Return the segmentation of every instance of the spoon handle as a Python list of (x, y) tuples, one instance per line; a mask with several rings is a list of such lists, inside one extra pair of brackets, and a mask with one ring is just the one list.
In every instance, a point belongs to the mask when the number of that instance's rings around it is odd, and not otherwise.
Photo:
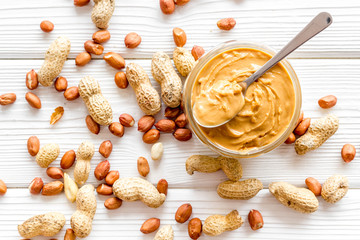
[(262, 76), (265, 72), (271, 68), (299, 47), (326, 28), (331, 25), (332, 21), (332, 16), (326, 12), (322, 12), (317, 15), (303, 30), (299, 33), (281, 50), (274, 56), (264, 65), (252, 75), (245, 81), (247, 87), (257, 79)]

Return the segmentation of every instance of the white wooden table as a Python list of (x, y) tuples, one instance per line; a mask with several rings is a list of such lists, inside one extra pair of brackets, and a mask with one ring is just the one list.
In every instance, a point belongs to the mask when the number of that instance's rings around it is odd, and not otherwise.
[[(110, 102), (114, 111), (114, 121), (122, 113), (131, 113), (137, 121), (142, 115), (130, 86), (125, 90), (117, 88), (113, 80), (116, 71), (110, 67), (99, 56), (84, 67), (75, 67), (74, 57), (83, 50), (83, 44), (97, 30), (90, 19), (91, 5), (80, 8), (73, 6), (73, 0), (4, 1), (0, 6), (0, 93), (15, 92), (19, 98), (14, 105), (0, 107), (0, 179), (4, 180), (9, 188), (6, 196), (0, 196), (0, 239), (20, 239), (16, 226), (33, 215), (51, 211), (62, 211), (67, 217), (66, 226), (55, 238), (62, 239), (76, 205), (69, 203), (64, 194), (52, 197), (30, 195), (27, 186), (34, 177), (41, 176), (46, 183), (51, 180), (27, 153), (26, 142), (30, 135), (38, 136), (42, 144), (55, 142), (60, 145), (62, 155), (66, 150), (76, 149), (83, 140), (90, 140), (98, 147), (101, 142), (110, 139), (115, 147), (109, 159), (112, 169), (120, 171), (121, 177), (137, 176), (136, 161), (139, 156), (148, 157), (152, 169), (147, 179), (155, 184), (161, 177), (167, 179), (170, 189), (165, 204), (157, 209), (146, 208), (142, 203), (124, 203), (120, 209), (109, 211), (102, 205), (106, 197), (97, 196), (98, 206), (93, 225), (93, 230), (88, 239), (152, 239), (154, 234), (144, 235), (138, 230), (144, 220), (151, 217), (161, 218), (161, 225), (171, 224), (175, 232), (175, 239), (188, 239), (187, 224), (177, 224), (173, 218), (177, 207), (188, 201), (193, 205), (193, 216), (203, 220), (211, 214), (225, 214), (236, 208), (245, 220), (250, 209), (257, 209), (262, 212), (265, 223), (264, 228), (255, 232), (251, 230), (247, 222), (239, 229), (216, 238), (202, 235), (201, 239), (360, 239), (360, 161), (358, 157), (348, 165), (343, 162), (340, 155), (341, 146), (349, 141), (358, 148), (360, 144), (360, 80), (360, 2), (356, 0), (289, 0), (193, 0), (184, 7), (178, 7), (173, 15), (167, 17), (160, 12), (158, 0), (117, 0), (115, 12), (110, 24), (111, 40), (105, 44), (105, 51), (119, 52), (128, 62), (137, 62), (150, 74), (151, 55), (157, 51), (165, 51), (170, 54), (173, 50), (172, 27), (181, 27), (186, 31), (188, 38), (187, 48), (191, 49), (194, 44), (202, 46), (207, 50), (219, 43), (233, 39), (257, 40), (279, 49), (320, 11), (329, 11), (335, 20), (332, 26), (291, 55), (290, 59), (301, 81), (305, 116), (315, 119), (330, 112), (340, 116), (340, 127), (337, 133), (319, 149), (304, 156), (297, 156), (292, 146), (284, 145), (272, 152), (257, 158), (241, 160), (244, 170), (244, 178), (257, 177), (264, 183), (265, 189), (249, 201), (223, 200), (216, 193), (216, 185), (227, 178), (222, 172), (207, 174), (195, 173), (192, 177), (186, 173), (184, 164), (187, 157), (193, 154), (213, 154), (195, 138), (185, 143), (178, 142), (170, 135), (162, 134), (160, 140), (165, 146), (164, 157), (158, 162), (151, 161), (149, 154), (150, 146), (143, 143), (135, 127), (127, 129), (123, 138), (113, 137), (105, 127), (99, 135), (91, 134), (86, 127), (84, 119), (88, 112), (80, 99), (70, 103), (52, 88), (40, 87), (34, 91), (42, 100), (43, 106), (41, 110), (31, 109), (23, 97), (28, 90), (24, 85), (25, 74), (33, 68), (37, 71), (42, 63), (44, 54), (50, 43), (58, 36), (65, 35), (70, 38), (72, 45), (70, 56), (61, 74), (67, 78), (70, 86), (75, 86), (84, 75), (91, 75), (99, 80), (104, 94)], [(334, 173), (348, 176), (351, 188), (345, 198), (333, 206), (319, 198), (320, 206), (318, 211), (310, 215), (301, 214), (283, 206), (269, 194), (267, 187), (271, 181), (286, 181), (302, 187), (307, 176), (314, 176), (322, 182)], [(131, 30), (140, 34), (143, 40), (140, 46), (133, 50), (126, 49), (123, 43), (124, 36)], [(316, 101), (321, 97), (332, 93), (338, 97), (338, 104), (332, 110), (321, 110)], [(216, 28), (217, 19), (233, 16), (237, 21), (236, 28), (229, 32), (222, 32)], [(49, 125), (49, 117), (56, 106), (62, 106), (66, 109), (63, 118), (54, 126)], [(54, 32), (44, 34), (39, 28), (39, 23), (47, 18), (55, 24)], [(97, 151), (91, 163), (92, 171), (103, 158)], [(95, 185), (99, 184), (91, 173), (89, 182)], [(51, 166), (59, 166), (59, 157)], [(33, 239), (51, 239), (38, 237)]]

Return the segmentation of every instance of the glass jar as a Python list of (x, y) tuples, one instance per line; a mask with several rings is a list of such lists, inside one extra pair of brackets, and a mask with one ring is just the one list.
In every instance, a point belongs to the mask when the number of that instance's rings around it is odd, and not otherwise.
[(217, 46), (200, 58), (186, 80), (183, 93), (184, 109), (186, 115), (191, 129), (198, 139), (212, 150), (224, 156), (236, 158), (246, 158), (255, 157), (270, 151), (274, 149), (283, 143), (284, 143), (296, 126), (297, 121), (301, 112), (301, 108), (302, 100), (300, 83), (296, 74), (290, 63), (285, 59), (281, 61), (281, 63), (288, 73), (292, 81), (295, 94), (295, 103), (294, 112), (288, 127), (276, 140), (269, 144), (246, 151), (237, 151), (229, 149), (211, 141), (206, 137), (194, 118), (192, 108), (192, 102), (191, 102), (193, 87), (198, 75), (206, 64), (219, 54), (233, 49), (244, 48), (249, 48), (262, 51), (272, 56), (275, 54), (275, 51), (266, 45), (252, 42), (232, 41), (228, 41)]

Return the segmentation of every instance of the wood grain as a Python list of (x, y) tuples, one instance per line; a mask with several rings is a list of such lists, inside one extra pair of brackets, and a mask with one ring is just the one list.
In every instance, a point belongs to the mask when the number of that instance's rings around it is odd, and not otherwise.
[[(194, 44), (202, 46), (207, 50), (222, 42), (230, 40), (248, 40), (266, 43), (278, 50), (294, 36), (317, 14), (322, 11), (328, 11), (334, 16), (334, 22), (331, 27), (307, 43), (294, 53), (290, 57), (303, 58), (360, 58), (360, 22), (359, 18), (360, 4), (359, 0), (348, 0), (340, 2), (336, 0), (319, 0), (315, 1), (307, 0), (300, 1), (276, 0), (276, 2), (267, 0), (229, 0), (225, 1), (211, 0), (196, 0), (182, 7), (177, 7), (175, 13), (169, 16), (163, 15), (160, 10), (158, 0), (138, 0), (134, 1), (116, 1), (116, 8), (110, 23), (111, 40), (105, 44), (105, 52), (110, 51), (118, 52), (126, 58), (150, 58), (155, 51), (165, 51), (170, 54), (175, 46), (172, 39), (171, 28), (180, 27), (186, 31), (188, 38), (187, 48), (192, 48)], [(61, 35), (65, 35), (69, 37), (72, 43), (70, 58), (74, 58), (78, 53), (83, 51), (83, 43), (91, 38), (92, 34), (97, 30), (90, 18), (92, 3), (84, 7), (75, 7), (72, 0), (66, 0), (28, 1), (10, 1), (0, 6), (0, 18), (2, 34), (0, 41), (0, 58), (4, 59), (13, 58), (43, 58), (45, 52), (52, 40)], [(142, 36), (142, 44), (136, 49), (132, 50), (126, 49), (123, 42), (125, 35), (130, 32), (136, 32)], [(232, 31), (226, 32), (219, 30), (216, 25), (217, 20), (227, 17), (234, 17), (237, 21), (237, 25)], [(39, 27), (40, 22), (45, 19), (52, 21), (55, 25), (54, 31), (50, 33), (43, 33)]]
[[(142, 223), (147, 219), (153, 217), (161, 218), (161, 226), (172, 224), (175, 234), (175, 239), (189, 239), (187, 232), (187, 223), (181, 224), (175, 222), (174, 215), (178, 207), (184, 203), (190, 203), (193, 208), (192, 217), (198, 217), (203, 221), (209, 216), (215, 214), (226, 214), (232, 210), (237, 209), (244, 220), (243, 226), (235, 231), (225, 233), (217, 237), (210, 237), (202, 234), (201, 239), (211, 239), (215, 240), (226, 239), (319, 239), (327, 240), (330, 236), (335, 239), (353, 240), (358, 239), (359, 233), (358, 227), (360, 223), (359, 208), (358, 200), (360, 196), (360, 189), (352, 190), (338, 203), (332, 205), (319, 198), (320, 207), (318, 211), (312, 214), (301, 214), (280, 204), (267, 190), (262, 190), (251, 200), (227, 200), (219, 198), (215, 191), (183, 189), (171, 189), (164, 204), (156, 210), (146, 207), (140, 202), (124, 202), (120, 209), (109, 211), (102, 205), (107, 197), (97, 196), (98, 205), (96, 214), (93, 223), (93, 229), (91, 235), (86, 239), (98, 240), (109, 239), (113, 240), (118, 239), (153, 239), (155, 233), (144, 235), (139, 230)], [(64, 194), (52, 197), (38, 196), (31, 196), (26, 189), (11, 189), (5, 197), (0, 197), (0, 227), (1, 237), (8, 240), (20, 239), (16, 227), (31, 216), (52, 211), (59, 211), (65, 214), (67, 222), (64, 228), (55, 238), (62, 239), (66, 228), (70, 228), (70, 217), (76, 209), (75, 204), (69, 203)], [(252, 209), (257, 209), (262, 213), (264, 220), (264, 227), (256, 232), (252, 231), (247, 221), (247, 214)], [(33, 240), (47, 240), (50, 238), (37, 237)]]
[[(140, 155), (149, 159), (151, 169), (148, 179), (155, 183), (161, 178), (167, 179), (171, 188), (214, 188), (227, 177), (221, 172), (210, 174), (196, 173), (190, 177), (185, 170), (185, 159), (192, 154), (214, 154), (204, 146), (195, 138), (188, 142), (179, 142), (170, 134), (162, 134), (160, 140), (164, 144), (165, 152), (163, 158), (156, 163), (150, 159), (150, 146), (141, 141), (142, 134), (134, 127), (125, 129), (125, 136), (119, 139), (113, 135), (103, 126), (99, 135), (91, 134), (86, 127), (84, 118), (88, 113), (81, 99), (69, 102), (52, 87), (47, 88), (41, 87), (34, 91), (43, 100), (43, 108), (39, 110), (30, 108), (24, 98), (26, 90), (24, 79), (26, 72), (32, 68), (38, 69), (43, 61), (37, 60), (22, 60), (15, 61), (1, 60), (0, 65), (0, 92), (16, 92), (18, 99), (14, 105), (0, 107), (0, 174), (10, 187), (26, 187), (35, 176), (43, 177), (45, 181), (49, 181), (44, 169), (40, 168), (32, 157), (27, 153), (26, 144), (28, 137), (35, 135), (39, 137), (42, 145), (52, 142), (59, 143), (61, 151), (60, 157), (50, 166), (58, 166), (62, 154), (68, 150), (77, 148), (82, 141), (89, 140), (93, 142), (97, 149), (102, 141), (110, 140), (114, 143), (113, 152), (109, 158), (111, 169), (120, 171), (121, 176), (138, 176), (136, 168), (136, 160)], [(341, 147), (348, 142), (358, 147), (360, 143), (360, 112), (358, 107), (360, 83), (358, 80), (360, 60), (342, 59), (292, 59), (292, 63), (301, 82), (303, 95), (303, 108), (306, 117), (317, 118), (332, 112), (340, 117), (340, 127), (337, 133), (319, 149), (303, 156), (297, 156), (292, 145), (283, 145), (271, 153), (252, 159), (241, 159), (244, 170), (244, 178), (257, 177), (267, 186), (272, 181), (284, 180), (296, 184), (304, 184), (305, 177), (314, 176), (321, 181), (336, 173), (349, 176), (351, 188), (360, 188), (359, 163), (356, 159), (348, 165), (344, 163), (340, 155)], [(117, 88), (113, 80), (115, 71), (102, 60), (94, 60), (86, 67), (74, 67), (74, 60), (68, 60), (62, 73), (69, 81), (69, 86), (75, 86), (84, 75), (93, 75), (100, 83), (103, 93), (110, 102), (114, 111), (114, 121), (118, 121), (119, 114), (126, 113), (133, 115), (136, 121), (143, 115), (136, 103), (135, 96), (130, 86), (125, 90)], [(338, 103), (333, 109), (323, 110), (317, 104), (318, 98), (332, 93), (338, 97)], [(63, 118), (52, 127), (49, 123), (50, 115), (57, 106), (63, 106), (65, 110)], [(150, 60), (127, 60), (127, 62), (137, 62), (150, 74)], [(103, 158), (97, 150), (91, 164), (92, 171)], [(89, 182), (98, 184), (92, 173)], [(153, 81), (153, 85), (159, 90), (159, 85)], [(163, 115), (159, 113), (156, 118), (161, 119)]]

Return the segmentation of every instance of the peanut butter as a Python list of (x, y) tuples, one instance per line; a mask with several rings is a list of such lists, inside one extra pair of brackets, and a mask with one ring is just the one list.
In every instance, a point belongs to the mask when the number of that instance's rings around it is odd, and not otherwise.
[(230, 50), (219, 54), (209, 61), (200, 72), (197, 77), (192, 92), (192, 105), (194, 108), (194, 113), (199, 122), (205, 125), (215, 125), (235, 113), (240, 112), (232, 120), (221, 126), (213, 128), (206, 128), (200, 127), (206, 137), (211, 141), (228, 149), (238, 151), (246, 151), (267, 145), (277, 140), (288, 127), (291, 121), (294, 112), (295, 104), (295, 95), (292, 81), (288, 73), (282, 64), (278, 64), (268, 71), (248, 88), (244, 99), (242, 96), (240, 82), (245, 80), (269, 60), (271, 56), (259, 50), (246, 48), (239, 48)]

